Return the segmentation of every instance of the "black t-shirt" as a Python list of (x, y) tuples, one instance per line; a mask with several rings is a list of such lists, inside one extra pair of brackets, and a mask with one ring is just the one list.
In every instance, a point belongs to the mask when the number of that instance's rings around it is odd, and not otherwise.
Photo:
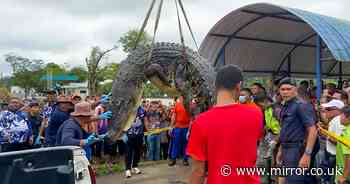
[(40, 127), (41, 127), (42, 119), (40, 116), (33, 116), (29, 115), (28, 119), (31, 125), (33, 135), (36, 136), (38, 136)]

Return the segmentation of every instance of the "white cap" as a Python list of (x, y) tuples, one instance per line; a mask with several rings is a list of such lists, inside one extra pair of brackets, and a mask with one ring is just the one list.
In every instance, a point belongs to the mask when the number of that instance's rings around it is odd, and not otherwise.
[(332, 100), (327, 103), (321, 104), (322, 107), (327, 108), (331, 107), (335, 107), (339, 109), (341, 109), (345, 106), (343, 102), (340, 100), (334, 99)]

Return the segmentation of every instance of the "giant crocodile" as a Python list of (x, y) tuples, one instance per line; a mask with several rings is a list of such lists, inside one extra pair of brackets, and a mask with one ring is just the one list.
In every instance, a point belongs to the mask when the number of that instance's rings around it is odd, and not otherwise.
[(127, 129), (135, 119), (136, 112), (142, 97), (143, 83), (149, 81), (171, 97), (179, 96), (183, 96), (185, 100), (185, 108), (190, 111), (190, 102), (194, 97), (197, 101), (197, 107), (200, 112), (207, 110), (209, 106), (213, 104), (215, 100), (214, 88), (215, 74), (214, 68), (202, 57), (196, 52), (180, 44), (161, 42), (163, 43), (155, 43), (152, 45), (140, 46), (130, 53), (125, 60), (121, 63), (112, 87), (112, 98), (110, 106), (113, 113), (112, 122), (109, 128), (109, 133), (113, 141), (118, 139), (123, 131)]

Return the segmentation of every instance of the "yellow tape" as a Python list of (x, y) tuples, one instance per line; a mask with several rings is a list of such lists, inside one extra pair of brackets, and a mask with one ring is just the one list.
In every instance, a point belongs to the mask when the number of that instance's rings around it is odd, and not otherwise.
[(333, 139), (349, 148), (350, 148), (350, 140), (347, 139), (342, 136), (339, 136), (337, 135), (333, 132), (327, 130), (321, 127), (319, 127), (320, 134), (324, 135), (325, 136), (331, 137)]
[(145, 132), (144, 135), (148, 135), (159, 134), (162, 132), (167, 131), (171, 129), (171, 127), (167, 127), (163, 128), (160, 128), (154, 129), (150, 131)]

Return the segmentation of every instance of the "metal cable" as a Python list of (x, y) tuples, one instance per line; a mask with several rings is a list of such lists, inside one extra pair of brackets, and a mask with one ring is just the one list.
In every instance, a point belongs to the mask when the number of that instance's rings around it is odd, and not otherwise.
[(147, 13), (144, 21), (140, 30), (139, 31), (136, 41), (135, 45), (133, 49), (136, 49), (138, 45), (142, 35), (144, 34), (144, 31), (146, 27), (150, 16), (153, 9), (154, 5), (156, 1), (157, 0), (153, 0), (149, 9)]
[(178, 0), (179, 4), (181, 8), (186, 22), (190, 32), (193, 40), (195, 44), (197, 51), (198, 53), (199, 49), (199, 48), (193, 32), (188, 19), (187, 15), (185, 11), (184, 6), (182, 2), (182, 0)]

